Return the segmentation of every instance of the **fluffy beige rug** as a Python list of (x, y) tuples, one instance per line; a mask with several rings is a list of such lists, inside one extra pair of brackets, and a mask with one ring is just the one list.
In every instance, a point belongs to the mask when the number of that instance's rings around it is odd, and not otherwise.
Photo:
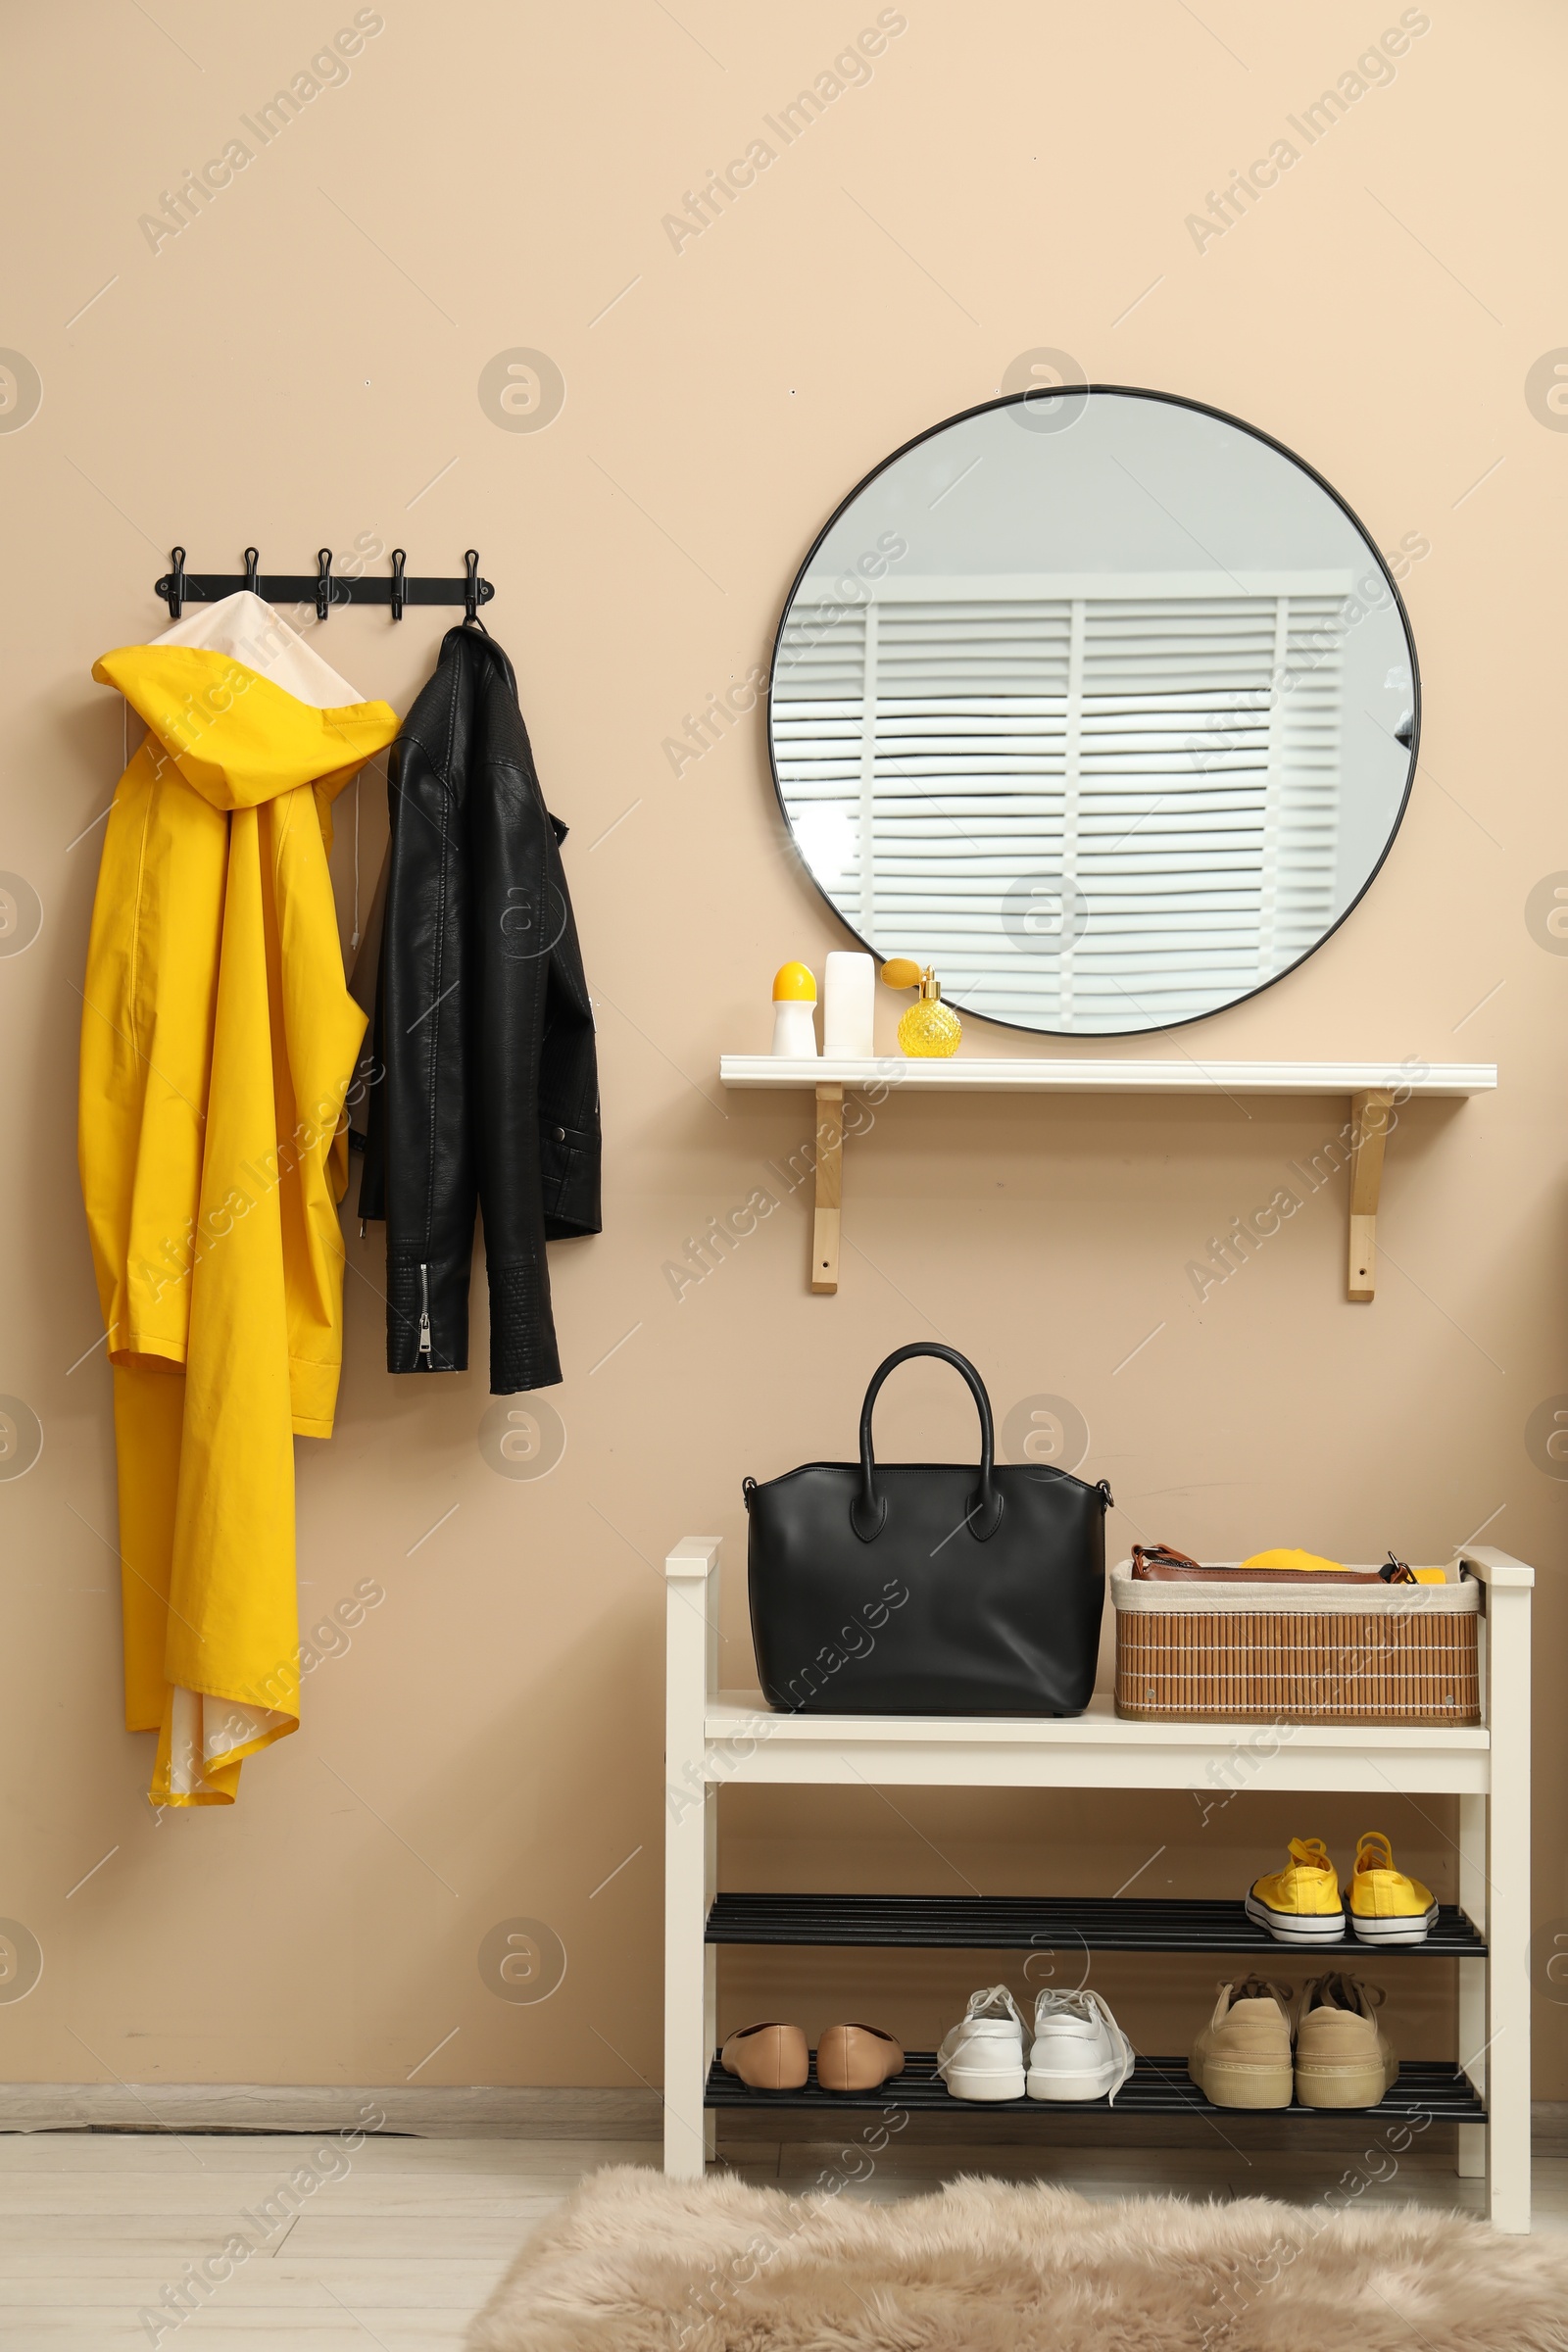
[(1063, 2189), (962, 2179), (933, 2194), (891, 2205), (790, 2196), (719, 2178), (685, 2185), (641, 2169), (615, 2168), (594, 2175), (531, 2240), (472, 2328), (470, 2352), (1564, 2352), (1568, 2345), (1568, 2246), (1561, 2240), (1505, 2237), (1465, 2217), (1428, 2209), (1333, 2212), (1261, 2200), (1200, 2205), (1168, 2198), (1097, 2204)]

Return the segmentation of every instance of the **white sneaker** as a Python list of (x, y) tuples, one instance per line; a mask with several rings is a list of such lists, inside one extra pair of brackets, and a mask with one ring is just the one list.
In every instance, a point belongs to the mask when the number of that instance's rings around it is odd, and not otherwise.
[(979, 2101), (996, 2101), (1017, 2099), (1025, 2094), (1024, 2022), (1008, 1987), (1000, 1985), (971, 1994), (965, 2018), (951, 2029), (937, 2053), (937, 2069), (953, 2097)]
[(1035, 2100), (1069, 2101), (1090, 2100), (1107, 2096), (1111, 2102), (1134, 2069), (1133, 2048), (1102, 1996), (1091, 1990), (1069, 1992), (1050, 1989), (1039, 1992), (1035, 2008), (1035, 2034), (1027, 2080), (1027, 2095)]

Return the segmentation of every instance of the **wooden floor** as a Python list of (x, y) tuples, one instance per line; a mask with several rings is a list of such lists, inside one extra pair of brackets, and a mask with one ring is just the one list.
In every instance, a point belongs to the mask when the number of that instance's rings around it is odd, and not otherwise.
[[(629, 2140), (373, 2138), (330, 2164), (331, 2136), (131, 2134), (68, 2132), (0, 2134), (0, 2340), (42, 2352), (111, 2352), (155, 2341), (146, 2313), (236, 2231), (266, 2244), (180, 2323), (166, 2305), (162, 2345), (290, 2352), (450, 2352), (512, 2257), (583, 2175), (605, 2164), (658, 2164), (657, 2146)], [(951, 2143), (888, 2149), (851, 2193), (884, 2201), (923, 2191), (958, 2170), (1055, 2180), (1098, 2197), (1174, 2192), (1207, 2198), (1267, 2194), (1309, 2203), (1321, 2198), (1354, 2158), (1323, 2148), (1313, 2155), (1224, 2148), (965, 2146)], [(756, 2181), (808, 2190), (836, 2162), (843, 2142), (728, 2141), (731, 2167)], [(1457, 2180), (1446, 2157), (1410, 2152), (1390, 2180), (1365, 2187), (1358, 2202), (1411, 2201), (1479, 2211), (1482, 2184)], [(1568, 2158), (1537, 2159), (1535, 2227), (1568, 2232)], [(300, 2166), (323, 2177), (291, 2217), (270, 2227), (262, 2210)]]

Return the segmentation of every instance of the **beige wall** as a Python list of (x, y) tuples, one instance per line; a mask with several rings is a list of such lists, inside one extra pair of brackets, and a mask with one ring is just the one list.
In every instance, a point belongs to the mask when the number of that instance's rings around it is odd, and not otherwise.
[[(5, 1560), (7, 1913), (40, 1940), (43, 1981), (0, 2015), (0, 2079), (628, 2084), (658, 2075), (662, 1552), (685, 1530), (724, 1534), (732, 1679), (748, 1679), (740, 1478), (848, 1449), (866, 1374), (897, 1344), (939, 1335), (978, 1360), (999, 1405), (1053, 1391), (1086, 1415), (1119, 1550), (1142, 1529), (1204, 1553), (1294, 1541), (1350, 1556), (1442, 1555), (1477, 1529), (1537, 1564), (1537, 1891), (1541, 1918), (1566, 1915), (1563, 1488), (1526, 1452), (1528, 1416), (1568, 1383), (1562, 1339), (1568, 967), (1526, 924), (1532, 888), (1568, 863), (1558, 732), (1565, 440), (1526, 405), (1526, 371), (1561, 341), (1563, 17), (1544, 0), (1433, 0), (1430, 29), (1243, 221), (1200, 254), (1183, 220), (1399, 16), (1391, 4), (1075, 7), (907, 0), (907, 30), (719, 221), (676, 253), (660, 221), (876, 16), (858, 0), (543, 10), (386, 1), (384, 31), (183, 232), (152, 251), (137, 220), (352, 18), (346, 0), (220, 13), (167, 0), (158, 11), (35, 12), (12, 28), (11, 283), (0, 334), (40, 371), (42, 411), (0, 443), (7, 516), (2, 865), (38, 892), (42, 932), (0, 967), (7, 1134), (0, 1385), (39, 1416), (43, 1456), (0, 1493)], [(604, 1237), (555, 1252), (566, 1454), (543, 1481), (499, 1476), (479, 1446), (483, 1375), (395, 1384), (381, 1371), (380, 1237), (350, 1241), (348, 1366), (336, 1438), (300, 1448), (300, 1556), (308, 1624), (368, 1575), (386, 1599), (308, 1684), (302, 1733), (248, 1768), (238, 1809), (153, 1816), (147, 1742), (121, 1730), (110, 1392), (74, 1168), (77, 986), (122, 716), (89, 663), (161, 624), (151, 586), (177, 538), (196, 566), (309, 564), (364, 535), (441, 571), (478, 544), (565, 852), (599, 1014), (607, 1152)], [(758, 716), (675, 779), (661, 745), (707, 697), (766, 659), (782, 593), (823, 516), (864, 469), (914, 431), (994, 392), (1015, 354), (1043, 344), (1074, 352), (1093, 377), (1190, 393), (1274, 432), (1337, 484), (1386, 550), (1413, 531), (1431, 543), (1405, 582), (1426, 683), (1423, 773), (1389, 867), (1342, 933), (1295, 978), (1180, 1040), (1209, 1056), (1496, 1058), (1495, 1098), (1411, 1106), (1391, 1151), (1378, 1301), (1344, 1302), (1345, 1198), (1324, 1196), (1200, 1308), (1183, 1266), (1327, 1130), (1323, 1107), (1280, 1102), (890, 1103), (852, 1153), (843, 1292), (808, 1298), (798, 1201), (677, 1303), (662, 1268), (808, 1132), (807, 1106), (719, 1091), (719, 1051), (766, 1048), (771, 970), (845, 943), (780, 835)], [(761, 1794), (726, 1799), (729, 1883), (1112, 1890), (1153, 1851), (1140, 1887), (1235, 1892), (1289, 1835), (1384, 1829), (1446, 1894), (1455, 1885), (1448, 1804), (1239, 1800), (1205, 1824), (1191, 1802)], [(728, 1963), (728, 2016), (869, 2014), (928, 2042), (988, 1963), (739, 1957)], [(337, 614), (321, 645), (360, 689), (405, 708), (435, 654), (439, 617)], [(1208, 1962), (1097, 1973), (1147, 2046), (1180, 2046), (1210, 1995)], [(481, 1939), (521, 1915), (564, 1939), (567, 1978), (543, 2005), (509, 2005), (480, 1981)], [(475, 394), (485, 364), (519, 345), (550, 354), (568, 389), (548, 430), (503, 431)], [(969, 1451), (969, 1404), (935, 1369), (906, 1374), (884, 1404), (885, 1446)], [(1447, 2046), (1446, 1970), (1410, 1961), (1383, 1968), (1406, 2048)], [(1568, 2009), (1538, 2001), (1539, 2093), (1568, 2094)], [(362, 851), (371, 872), (385, 814), (366, 784)], [(335, 860), (346, 921), (353, 823)], [(970, 1053), (1017, 1043), (976, 1021)]]

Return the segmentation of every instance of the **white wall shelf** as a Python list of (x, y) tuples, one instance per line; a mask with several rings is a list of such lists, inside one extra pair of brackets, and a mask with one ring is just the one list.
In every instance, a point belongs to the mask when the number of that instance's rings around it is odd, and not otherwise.
[[(771, 1713), (760, 1693), (717, 1690), (719, 1539), (699, 1536), (680, 1541), (666, 1558), (664, 2165), (671, 2176), (696, 2179), (714, 2150), (713, 2103), (747, 2104), (729, 2082), (711, 2076), (716, 2041), (718, 1798), (725, 1785), (1214, 1790), (1222, 1798), (1252, 1792), (1353, 1790), (1458, 1798), (1456, 1950), (1432, 1950), (1422, 1966), (1458, 1971), (1458, 2068), (1412, 2061), (1403, 2094), (1432, 2120), (1455, 2114), (1459, 2173), (1487, 2179), (1490, 2217), (1504, 2231), (1530, 2229), (1530, 1662), (1532, 1568), (1491, 1547), (1466, 1546), (1458, 1556), (1482, 1586), (1483, 1725), (1467, 1727), (1294, 1722), (1214, 1724), (1120, 1720), (1103, 1694), (1081, 1717), (975, 1719)], [(1163, 1919), (1157, 1949), (1219, 1950), (1207, 1905), (1083, 1900), (1102, 1917), (1102, 1931), (1080, 1937), (1097, 1949), (1131, 1949), (1139, 1939), (1103, 1933), (1103, 1916)], [(833, 1897), (736, 1896), (770, 1918), (723, 1941), (813, 1942), (804, 1910)], [(923, 1905), (921, 1920), (896, 1938), (878, 1930), (867, 1941), (955, 1948), (976, 1944)], [(927, 2084), (907, 2101), (973, 2125), (976, 2110)], [(1147, 2062), (1151, 2076), (1182, 2082), (1181, 2105), (1195, 2109), (1181, 2058)], [(1049, 2129), (1055, 2108), (1022, 2101), (1007, 2109)], [(1026, 1935), (998, 1926), (996, 1948), (1024, 1947)], [(757, 2094), (761, 2106), (790, 2102), (790, 2094)], [(1235, 1950), (1257, 1931), (1237, 1925)], [(1311, 2111), (1289, 2111), (1308, 2132)], [(823, 2104), (809, 2089), (796, 2104)]]
[(727, 1088), (802, 1090), (829, 1083), (853, 1087), (891, 1086), (903, 1091), (1277, 1095), (1337, 1096), (1389, 1089), (1423, 1097), (1463, 1098), (1494, 1090), (1498, 1081), (1495, 1063), (1395, 1064), (1385, 1061), (1201, 1061), (1190, 1055), (1180, 1059), (1113, 1059), (954, 1056), (946, 1059), (913, 1059), (903, 1056), (789, 1058), (725, 1054), (720, 1060), (720, 1080)]
[(1350, 1209), (1348, 1259), (1348, 1298), (1369, 1303), (1376, 1292), (1376, 1223), (1390, 1109), (1411, 1097), (1457, 1099), (1494, 1091), (1498, 1072), (1493, 1063), (1403, 1064), (1364, 1061), (1203, 1061), (1197, 1058), (1118, 1059), (956, 1056), (939, 1061), (891, 1056), (798, 1058), (727, 1054), (720, 1057), (720, 1083), (735, 1090), (812, 1091), (816, 1099), (815, 1186), (810, 1289), (828, 1295), (838, 1289), (841, 1230), (845, 1094), (882, 1097), (889, 1092), (952, 1095), (1002, 1093), (1340, 1097), (1348, 1101)]

